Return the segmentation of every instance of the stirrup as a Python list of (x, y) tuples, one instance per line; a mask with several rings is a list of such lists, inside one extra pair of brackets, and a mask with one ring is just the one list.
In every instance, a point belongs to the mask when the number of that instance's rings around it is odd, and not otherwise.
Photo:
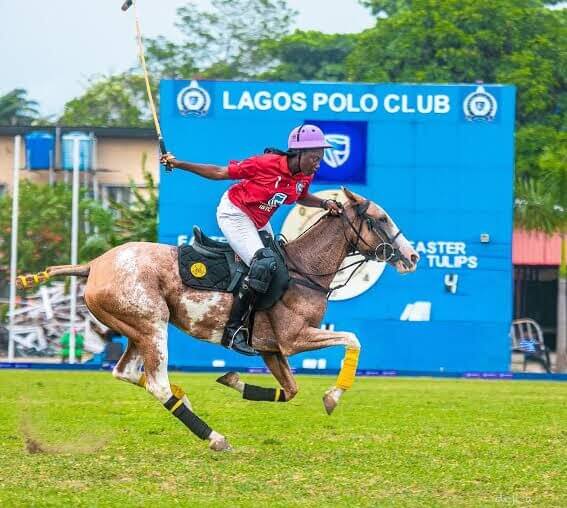
[[(229, 349), (242, 354), (250, 356), (254, 356), (258, 355), (257, 351), (251, 346), (248, 343), (247, 337), (243, 334), (248, 334), (248, 330), (243, 326), (245, 325), (240, 325), (230, 336), (228, 341), (222, 340), (221, 343)], [(235, 342), (235, 339), (239, 334), (243, 335), (241, 340)]]

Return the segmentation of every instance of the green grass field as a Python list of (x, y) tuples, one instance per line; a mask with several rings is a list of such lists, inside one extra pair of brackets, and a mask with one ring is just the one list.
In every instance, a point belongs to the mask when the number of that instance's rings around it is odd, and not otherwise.
[[(566, 383), (411, 379), (358, 379), (332, 416), (326, 416), (320, 399), (333, 378), (299, 376), (300, 392), (295, 400), (287, 404), (242, 401), (238, 393), (215, 383), (213, 374), (172, 374), (171, 379), (186, 389), (198, 414), (229, 439), (235, 450), (216, 454), (195, 438), (143, 390), (114, 380), (109, 373), (1, 371), (0, 380), (0, 506), (232, 506), (277, 507), (300, 506), (448, 506), (534, 506), (567, 507), (567, 387)], [(275, 386), (269, 376), (243, 376), (245, 380), (266, 386)]]

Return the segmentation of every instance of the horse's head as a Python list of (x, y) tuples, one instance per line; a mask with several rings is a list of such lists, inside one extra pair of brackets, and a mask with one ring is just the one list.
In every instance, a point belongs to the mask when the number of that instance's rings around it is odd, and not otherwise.
[(347, 189), (342, 188), (348, 200), (342, 215), (343, 221), (347, 222), (345, 233), (353, 251), (357, 251), (367, 258), (385, 262), (395, 267), (398, 272), (403, 274), (415, 271), (420, 257), (404, 236), (401, 231), (384, 209), (375, 203), (353, 193)]

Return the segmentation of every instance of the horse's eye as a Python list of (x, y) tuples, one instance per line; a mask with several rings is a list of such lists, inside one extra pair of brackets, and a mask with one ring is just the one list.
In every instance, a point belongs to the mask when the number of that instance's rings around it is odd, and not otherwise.
[(380, 222), (386, 224), (384, 223), (388, 223), (388, 218), (386, 217), (383, 217), (379, 218), (379, 220)]

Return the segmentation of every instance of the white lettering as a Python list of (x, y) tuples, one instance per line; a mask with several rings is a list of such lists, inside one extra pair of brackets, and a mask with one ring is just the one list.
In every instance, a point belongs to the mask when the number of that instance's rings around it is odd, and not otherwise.
[(397, 104), (393, 105), (392, 103), (393, 101), (397, 102), (401, 99), (400, 98), (397, 94), (389, 94), (385, 97), (384, 102), (384, 108), (386, 112), (391, 113), (396, 113), (400, 111), (400, 106)]
[(250, 110), (254, 110), (254, 104), (253, 100), (249, 91), (244, 91), (242, 94), (238, 103), (238, 109), (241, 110), (245, 108)]
[(346, 106), (346, 98), (343, 94), (337, 93), (332, 93), (328, 99), (329, 103), (329, 108), (334, 112), (341, 112), (345, 110)]
[(228, 110), (234, 110), (238, 109), (236, 105), (230, 103), (230, 92), (228, 91), (224, 91), (223, 94), (223, 109)]
[(327, 104), (329, 99), (327, 95), (323, 93), (319, 92), (317, 92), (313, 94), (313, 110), (315, 111), (319, 111), (319, 110), (323, 105)]
[(281, 111), (285, 111), (290, 109), (291, 103), (291, 97), (285, 92), (277, 92), (273, 98), (273, 105), (275, 110)]
[(292, 109), (296, 111), (305, 111), (307, 108), (307, 99), (305, 93), (301, 92), (296, 92), (292, 94), (292, 101), (293, 99)]
[[(433, 109), (433, 98), (430, 94), (425, 97), (421, 94), (417, 96), (417, 110), (419, 113), (426, 114), (431, 113)], [(424, 104), (424, 98), (428, 101)]]
[(353, 95), (349, 93), (347, 96), (347, 111), (353, 113), (360, 112), (360, 107), (355, 106), (354, 104), (354, 100)]
[(408, 96), (404, 94), (401, 99), (402, 103), (402, 107), (401, 108), (402, 112), (407, 113), (415, 113), (415, 109), (414, 108), (409, 106), (408, 103)]
[(448, 113), (450, 110), (450, 105), (449, 96), (445, 95), (436, 95), (434, 98), (434, 112), (440, 114)]
[(360, 99), (360, 106), (363, 112), (370, 113), (376, 111), (378, 107), (378, 99), (375, 95), (370, 93), (365, 93)]
[(254, 105), (257, 110), (265, 111), (271, 109), (272, 105), (271, 98), (271, 94), (267, 91), (260, 91), (255, 94), (254, 99)]

